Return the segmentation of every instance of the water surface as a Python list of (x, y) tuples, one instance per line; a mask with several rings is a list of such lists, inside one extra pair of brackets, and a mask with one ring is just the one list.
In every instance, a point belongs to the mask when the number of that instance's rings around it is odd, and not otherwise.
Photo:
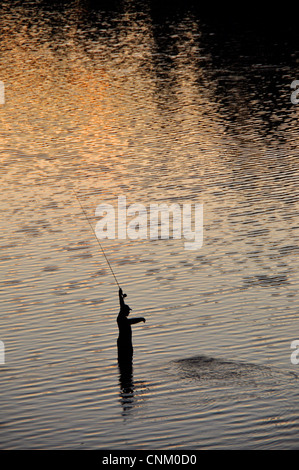
[[(5, 2), (1, 6), (0, 78), (5, 84), (5, 105), (0, 105), (1, 219), (1, 339), (5, 345), (5, 364), (0, 367), (1, 412), (0, 447), (8, 449), (297, 449), (299, 427), (298, 366), (291, 363), (291, 341), (298, 339), (299, 324), (298, 315), (298, 108), (290, 102), (290, 85), (295, 77), (299, 51), (290, 36), (269, 35), (269, 31), (252, 32), (250, 23), (238, 28), (229, 23), (228, 29), (188, 8), (166, 13), (125, 1), (114, 9), (94, 9), (81, 1), (55, 7), (46, 4), (18, 3), (12, 8)], [(134, 350), (133, 377), (120, 375), (117, 363), (116, 341), (117, 337), (118, 288), (73, 192), (78, 193), (92, 224), (96, 225), (95, 208), (103, 202), (116, 206), (118, 195), (126, 195), (128, 203), (202, 203), (204, 207), (204, 242), (201, 250), (186, 251), (182, 240), (104, 240), (103, 245), (115, 273), (127, 296), (133, 315), (145, 315), (147, 323), (134, 326)]]

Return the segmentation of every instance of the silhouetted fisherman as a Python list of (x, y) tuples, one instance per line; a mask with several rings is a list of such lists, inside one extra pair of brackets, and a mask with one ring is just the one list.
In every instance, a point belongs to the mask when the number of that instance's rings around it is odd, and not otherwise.
[(132, 361), (133, 354), (132, 335), (131, 325), (141, 322), (146, 322), (145, 318), (141, 317), (132, 318), (128, 318), (131, 308), (124, 302), (124, 298), (127, 294), (123, 294), (122, 290), (123, 289), (119, 288), (119, 292), (120, 310), (118, 315), (117, 320), (119, 331), (119, 336), (117, 341), (118, 351), (118, 361), (122, 363)]

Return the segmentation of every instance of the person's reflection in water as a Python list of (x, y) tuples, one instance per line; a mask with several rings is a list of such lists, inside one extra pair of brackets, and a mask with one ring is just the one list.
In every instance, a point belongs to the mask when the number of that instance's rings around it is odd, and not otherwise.
[(131, 409), (134, 403), (134, 394), (133, 371), (133, 355), (132, 334), (131, 325), (141, 322), (145, 322), (145, 318), (140, 317), (129, 319), (128, 316), (131, 310), (129, 306), (125, 304), (124, 299), (125, 295), (120, 287), (119, 292), (120, 310), (117, 319), (119, 334), (117, 342), (118, 354), (118, 363), (120, 374), (119, 381), (120, 379), (121, 401), (123, 408), (125, 414), (130, 409)]
[(132, 360), (129, 359), (126, 361), (119, 358), (118, 359), (119, 371), (120, 393), (120, 402), (123, 408), (123, 414), (124, 416), (131, 410), (134, 405), (134, 390), (133, 373), (133, 369)]

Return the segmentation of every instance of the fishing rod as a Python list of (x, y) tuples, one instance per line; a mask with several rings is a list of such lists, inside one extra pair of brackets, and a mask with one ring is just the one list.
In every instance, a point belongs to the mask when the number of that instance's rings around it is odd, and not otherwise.
[[(117, 279), (115, 274), (110, 263), (102, 246), (91, 223), (83, 206), (78, 196), (74, 190), (72, 190), (77, 200), (78, 201), (82, 211), (89, 224), (92, 231), (93, 232), (98, 243), (104, 256), (112, 274), (119, 288), (120, 288), (120, 286)], [(125, 296), (126, 296), (126, 294), (122, 294)]]

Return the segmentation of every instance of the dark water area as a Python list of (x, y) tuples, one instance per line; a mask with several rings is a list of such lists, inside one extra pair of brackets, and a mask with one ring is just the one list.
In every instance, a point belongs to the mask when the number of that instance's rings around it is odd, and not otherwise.
[[(0, 104), (1, 233), (0, 237), (1, 297), (0, 339), (5, 347), (5, 363), (0, 363), (0, 449), (249, 449), (298, 449), (299, 414), (298, 369), (293, 341), (298, 340), (298, 253), (299, 249), (298, 186), (299, 179), (298, 140), (299, 105), (291, 102), (292, 82), (298, 78), (299, 36), (295, 14), (281, 6), (262, 11), (254, 7), (210, 5), (189, 1), (179, 2), (80, 1), (68, 2), (0, 2), (0, 79), (5, 87), (5, 103)], [(197, 250), (185, 250), (182, 238), (103, 239), (103, 247), (134, 311), (129, 315), (146, 317), (146, 324), (133, 325), (134, 359), (120, 365), (117, 356), (118, 287), (74, 194), (78, 194), (94, 228), (98, 221), (96, 209), (102, 202), (116, 207), (119, 196), (126, 196), (128, 203), (203, 204), (203, 244)]]

